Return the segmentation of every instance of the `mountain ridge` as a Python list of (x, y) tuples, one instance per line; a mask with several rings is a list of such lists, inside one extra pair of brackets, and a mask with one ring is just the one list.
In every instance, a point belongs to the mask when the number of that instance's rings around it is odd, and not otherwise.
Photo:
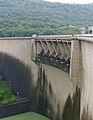
[(80, 27), (84, 27), (86, 28), (91, 25), (93, 25), (93, 4), (87, 4), (83, 5), (79, 4), (75, 4), (53, 3), (41, 0), (0, 0), (0, 36), (30, 36), (35, 33), (40, 35), (47, 34), (75, 34), (79, 33), (79, 29)]

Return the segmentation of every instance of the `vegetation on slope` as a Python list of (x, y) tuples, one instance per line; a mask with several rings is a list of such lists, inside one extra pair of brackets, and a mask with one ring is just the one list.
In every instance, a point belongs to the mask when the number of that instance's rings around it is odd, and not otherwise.
[(4, 81), (0, 81), (0, 103), (6, 103), (16, 100), (16, 98), (12, 93), (11, 89), (8, 84), (8, 82)]
[(78, 4), (68, 4), (52, 3), (41, 0), (0, 0), (0, 36), (30, 36), (35, 33), (39, 35), (50, 34), (74, 34), (79, 33), (79, 27), (86, 27), (86, 28), (91, 25), (93, 25), (93, 14), (92, 16), (93, 10), (93, 4), (82, 5)]

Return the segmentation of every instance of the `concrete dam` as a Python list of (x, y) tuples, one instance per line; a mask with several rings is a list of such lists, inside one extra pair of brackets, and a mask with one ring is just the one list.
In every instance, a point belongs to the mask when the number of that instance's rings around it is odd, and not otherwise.
[[(92, 91), (93, 87), (93, 79), (92, 81), (93, 75), (92, 59), (93, 55), (93, 36), (91, 35), (74, 35), (76, 36), (68, 35), (50, 35), (48, 36), (40, 36), (24, 37), (0, 38), (0, 73), (4, 78), (5, 80), (9, 81), (11, 87), (15, 92), (19, 92), (20, 96), (25, 97), (31, 99), (31, 110), (34, 111), (38, 112), (54, 120), (66, 120), (64, 119), (70, 120), (64, 115), (67, 114), (71, 119), (71, 117), (77, 120), (81, 119), (82, 120), (88, 120), (93, 119), (93, 95)], [(69, 111), (73, 111), (72, 112), (70, 116), (70, 112), (68, 112), (67, 108), (69, 108)], [(76, 103), (77, 105), (74, 104)]]

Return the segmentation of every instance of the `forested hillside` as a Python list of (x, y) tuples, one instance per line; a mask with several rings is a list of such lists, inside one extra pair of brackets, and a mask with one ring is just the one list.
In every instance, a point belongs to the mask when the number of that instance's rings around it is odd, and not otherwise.
[(0, 36), (30, 36), (33, 34), (43, 35), (44, 34), (74, 34), (79, 33), (79, 27), (86, 27), (86, 28), (91, 25), (93, 25), (93, 4), (81, 5), (77, 4), (66, 4), (54, 3), (46, 2), (42, 0), (0, 0)]

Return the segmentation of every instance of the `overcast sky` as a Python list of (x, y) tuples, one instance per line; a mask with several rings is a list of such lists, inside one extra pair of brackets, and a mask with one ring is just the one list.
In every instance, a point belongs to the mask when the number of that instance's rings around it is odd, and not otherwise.
[(68, 3), (74, 3), (79, 4), (77, 3), (82, 4), (93, 3), (93, 0), (44, 0), (47, 1), (55, 2)]

